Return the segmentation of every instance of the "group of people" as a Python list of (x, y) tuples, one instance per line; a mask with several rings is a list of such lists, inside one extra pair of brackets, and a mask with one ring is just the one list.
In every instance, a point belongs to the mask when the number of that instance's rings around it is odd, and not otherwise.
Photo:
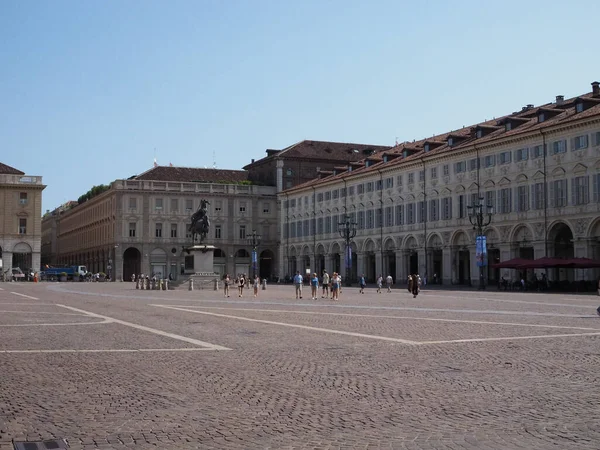
[[(247, 277), (245, 273), (238, 275), (238, 278), (232, 279), (227, 273), (223, 278), (224, 297), (230, 297), (230, 285), (235, 283), (238, 289), (238, 297), (242, 298), (243, 296), (244, 288), (250, 287), (251, 281), (249, 277)], [(252, 283), (253, 291), (253, 296), (256, 298), (258, 294), (260, 283), (261, 282), (260, 277), (256, 274)]]
[[(342, 279), (341, 275), (335, 272), (330, 276), (325, 269), (323, 273), (321, 280), (322, 293), (321, 298), (330, 298), (333, 300), (339, 300), (339, 295), (342, 289)], [(293, 283), (295, 287), (295, 291), (296, 299), (302, 299), (302, 289), (304, 281), (304, 278), (298, 270), (293, 278)], [(318, 296), (319, 280), (317, 273), (314, 273), (309, 276), (309, 282), (311, 289), (311, 299), (316, 300)]]
[(421, 278), (419, 274), (412, 274), (408, 276), (408, 291), (413, 294), (413, 298), (416, 298), (420, 291), (421, 286), (422, 282)]

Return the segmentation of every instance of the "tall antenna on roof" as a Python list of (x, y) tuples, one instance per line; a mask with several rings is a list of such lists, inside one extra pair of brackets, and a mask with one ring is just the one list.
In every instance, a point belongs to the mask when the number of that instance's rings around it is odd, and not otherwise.
[(216, 169), (216, 159), (214, 147), (213, 149), (213, 169)]

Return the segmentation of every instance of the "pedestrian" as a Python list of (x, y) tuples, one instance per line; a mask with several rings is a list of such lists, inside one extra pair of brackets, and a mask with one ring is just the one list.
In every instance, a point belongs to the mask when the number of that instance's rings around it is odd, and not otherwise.
[(407, 284), (408, 292), (411, 293), (412, 293), (412, 286), (413, 280), (412, 275), (409, 274), (407, 280)]
[(383, 282), (383, 278), (381, 273), (377, 279), (377, 293), (381, 293), (382, 286)]
[(411, 286), (412, 284), (412, 290), (413, 298), (416, 298), (419, 293), (419, 283), (418, 274), (414, 274), (412, 277), (412, 281)]
[(238, 297), (240, 297), (240, 299), (243, 295), (243, 291), (245, 282), (244, 276), (245, 275), (241, 274), (238, 279)]
[(302, 292), (303, 278), (299, 271), (297, 271), (295, 276), (294, 276), (293, 280), (295, 287), (296, 300), (298, 298), (302, 299)]
[(329, 297), (330, 277), (326, 270), (323, 270), (322, 283), (322, 294), (321, 298), (327, 298)]
[(257, 297), (260, 283), (260, 279), (258, 275), (255, 275), (254, 281), (253, 284), (254, 295), (255, 299)]
[(318, 277), (316, 273), (313, 273), (311, 280), (310, 279), (311, 285), (311, 297), (314, 301), (315, 300), (317, 299), (318, 285), (319, 281)]
[(136, 278), (135, 274), (132, 274), (131, 279), (132, 282), (135, 282)]
[(331, 281), (331, 292), (332, 296), (331, 299), (336, 301), (339, 300), (339, 278), (337, 272), (334, 272)]
[(229, 292), (229, 286), (231, 281), (229, 275), (227, 274), (225, 274), (225, 276), (223, 280), (224, 290), (224, 297), (230, 297)]
[(366, 287), (366, 283), (365, 276), (363, 273), (359, 281), (360, 291), (358, 291), (362, 294), (364, 294), (364, 288)]
[(393, 279), (391, 275), (388, 275), (386, 278), (387, 292), (389, 293), (391, 292), (391, 288), (393, 283)]

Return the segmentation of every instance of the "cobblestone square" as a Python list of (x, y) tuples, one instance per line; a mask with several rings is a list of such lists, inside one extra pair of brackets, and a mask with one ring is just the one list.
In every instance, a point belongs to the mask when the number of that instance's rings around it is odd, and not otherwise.
[(598, 448), (600, 420), (598, 377), (600, 366), (600, 320), (594, 312), (600, 301), (596, 296), (483, 291), (425, 290), (415, 299), (402, 287), (379, 295), (370, 287), (362, 296), (356, 288), (344, 288), (338, 302), (319, 297), (311, 301), (309, 289), (297, 300), (292, 286), (272, 285), (254, 298), (250, 292), (225, 298), (221, 290), (139, 291), (130, 283), (1, 283), (0, 288), (0, 450), (12, 449), (12, 441), (66, 439), (73, 449), (115, 448), (206, 449), (372, 449), (501, 449)]

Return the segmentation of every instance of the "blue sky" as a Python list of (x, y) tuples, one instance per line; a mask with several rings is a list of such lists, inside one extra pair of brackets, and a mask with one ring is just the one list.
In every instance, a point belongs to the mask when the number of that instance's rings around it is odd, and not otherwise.
[(212, 166), (214, 157), (218, 168), (239, 169), (253, 158), (263, 157), (266, 148), (283, 148), (302, 139), (324, 140), (388, 145), (444, 132), (520, 109), (522, 105), (548, 103), (557, 95), (574, 96), (591, 90), (590, 83), (600, 79), (600, 62), (594, 18), (600, 17), (600, 2), (596, 1), (440, 1), (304, 1), (300, 2), (252, 1), (75, 1), (7, 0), (0, 2), (0, 161), (34, 175), (43, 175), (46, 185), (42, 209), (51, 209), (86, 192), (91, 186), (140, 173), (151, 167), (156, 152), (158, 163), (197, 167)]

